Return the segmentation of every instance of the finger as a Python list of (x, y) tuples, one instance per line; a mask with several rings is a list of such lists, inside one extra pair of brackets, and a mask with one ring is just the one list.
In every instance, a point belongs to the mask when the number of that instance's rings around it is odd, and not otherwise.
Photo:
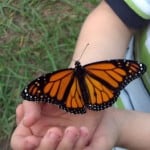
[(85, 127), (81, 127), (80, 130), (80, 134), (79, 138), (76, 143), (75, 146), (75, 150), (83, 150), (83, 149), (87, 144), (88, 146), (89, 140), (90, 136), (89, 138), (89, 132), (87, 128)]
[(37, 150), (55, 150), (60, 141), (62, 136), (62, 132), (57, 128), (52, 128), (51, 130), (50, 128), (42, 140), (40, 145)]
[(14, 140), (12, 140), (11, 144), (11, 148), (14, 150), (32, 150), (36, 148), (36, 146), (37, 148), (40, 142), (40, 139), (38, 137), (32, 136), (25, 137), (21, 136), (16, 136), (15, 135)]
[(57, 148), (57, 150), (70, 150), (74, 149), (74, 145), (75, 145), (77, 140), (78, 140), (80, 132), (79, 133), (79, 129), (78, 131), (75, 127), (68, 127), (65, 131), (64, 135), (62, 139)]
[(16, 120), (17, 126), (23, 118), (24, 115), (23, 106), (22, 104), (19, 104), (16, 109)]
[(38, 137), (36, 137), (32, 135), (31, 134), (30, 130), (29, 130), (20, 123), (15, 130), (11, 138), (11, 145), (12, 149), (17, 150), (32, 150), (38, 146), (40, 142), (40, 138)]
[(40, 118), (41, 112), (41, 105), (38, 103), (28, 101), (24, 100), (23, 103), (24, 113), (23, 124), (28, 127), (32, 125)]

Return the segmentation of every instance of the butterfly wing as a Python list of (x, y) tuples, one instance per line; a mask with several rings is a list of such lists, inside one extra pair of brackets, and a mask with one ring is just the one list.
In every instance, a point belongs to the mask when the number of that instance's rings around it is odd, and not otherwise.
[(88, 105), (86, 103), (86, 107), (93, 110), (101, 110), (106, 108), (110, 106), (116, 101), (118, 96), (119, 96), (121, 89), (122, 89), (130, 82), (136, 78), (141, 76), (146, 70), (146, 66), (143, 64), (138, 63), (135, 61), (128, 60), (124, 60), (120, 59), (121, 60), (117, 60), (103, 61), (94, 63), (83, 66), (86, 70), (85, 80), (87, 87), (89, 95)]
[[(81, 114), (86, 112), (86, 107), (92, 110), (101, 110), (106, 108), (112, 105), (116, 100), (120, 93), (121, 89), (125, 87), (129, 82), (136, 78), (141, 76), (146, 70), (145, 65), (137, 63), (138, 62), (127, 60), (112, 60), (108, 61), (97, 62), (90, 64), (83, 66), (83, 67), (79, 65), (79, 69), (83, 70), (84, 74), (81, 72), (76, 73), (81, 75), (84, 81), (79, 80), (79, 76), (75, 75), (75, 69), (67, 69), (56, 71), (57, 72), (47, 74), (38, 78), (33, 81), (23, 90), (21, 95), (25, 99), (30, 101), (47, 102), (51, 103), (56, 104), (61, 108), (69, 112), (76, 114)], [(78, 70), (76, 67), (76, 71)], [(82, 86), (82, 91), (81, 89)]]
[(72, 82), (69, 83), (71, 83), (69, 87), (69, 89), (67, 93), (66, 97), (64, 97), (64, 99), (65, 103), (60, 105), (60, 109), (61, 108), (67, 111), (68, 112), (76, 114), (82, 114), (86, 112), (85, 103), (82, 96), (81, 90), (79, 85), (79, 81), (77, 77), (75, 76), (74, 75)]
[(47, 102), (52, 103), (57, 105), (68, 112), (75, 113), (85, 113), (85, 109), (83, 100), (82, 98), (80, 89), (79, 84), (77, 79), (74, 75), (74, 69), (63, 69), (65, 70), (60, 70), (53, 73), (50, 73), (42, 76), (38, 78), (33, 81), (22, 91), (21, 95), (23, 98), (24, 99), (31, 101), (43, 102)]

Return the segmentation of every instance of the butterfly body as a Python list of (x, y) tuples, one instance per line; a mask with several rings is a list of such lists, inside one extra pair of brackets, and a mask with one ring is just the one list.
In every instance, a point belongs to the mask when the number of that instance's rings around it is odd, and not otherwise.
[(76, 61), (75, 64), (75, 68), (74, 72), (76, 77), (78, 80), (79, 86), (81, 90), (82, 95), (82, 99), (84, 100), (85, 105), (88, 103), (89, 99), (89, 94), (85, 80), (85, 76), (87, 73), (85, 69), (85, 68), (82, 67), (79, 61)]
[(59, 70), (52, 73), (49, 73), (38, 78), (31, 82), (22, 92), (22, 97), (27, 100), (32, 101), (42, 102), (55, 104), (68, 112), (76, 114), (82, 114), (86, 112), (86, 109), (97, 111), (102, 110), (106, 108), (111, 106), (117, 99), (119, 95), (121, 90), (131, 81), (136, 78), (141, 76), (146, 70), (145, 64), (137, 63), (136, 61), (119, 59), (117, 60), (113, 60), (96, 62), (82, 66), (79, 61), (75, 61), (75, 68), (71, 68)]

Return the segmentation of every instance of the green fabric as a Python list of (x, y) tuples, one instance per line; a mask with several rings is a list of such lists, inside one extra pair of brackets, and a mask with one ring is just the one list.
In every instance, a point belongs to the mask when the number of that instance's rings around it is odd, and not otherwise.
[(144, 63), (145, 65), (146, 63), (147, 69), (146, 73), (142, 76), (142, 80), (143, 79), (145, 85), (149, 92), (150, 92), (150, 66), (149, 68), (150, 64), (150, 53), (149, 53), (147, 48), (145, 44), (146, 38), (147, 38), (146, 34), (147, 30), (146, 29), (142, 31), (136, 35), (135, 42), (135, 56), (137, 60)]
[(136, 5), (132, 0), (124, 0), (127, 5), (136, 13), (140, 16), (145, 19), (150, 19), (150, 13), (149, 15), (145, 13), (138, 7)]
[(115, 103), (115, 107), (122, 109), (125, 109), (125, 107), (120, 97), (116, 100), (118, 101)]

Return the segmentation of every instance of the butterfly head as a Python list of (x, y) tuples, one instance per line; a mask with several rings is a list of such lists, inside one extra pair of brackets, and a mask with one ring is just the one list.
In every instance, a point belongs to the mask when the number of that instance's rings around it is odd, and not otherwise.
[(76, 61), (75, 64), (75, 68), (81, 67), (81, 65), (79, 61)]

